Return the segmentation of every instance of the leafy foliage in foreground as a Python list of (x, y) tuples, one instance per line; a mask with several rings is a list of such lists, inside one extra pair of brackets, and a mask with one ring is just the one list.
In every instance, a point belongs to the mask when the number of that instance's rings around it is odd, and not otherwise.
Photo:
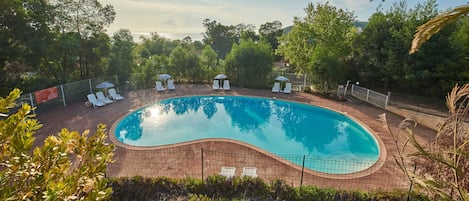
[[(384, 192), (379, 191), (371, 192), (365, 192), (338, 190), (329, 188), (323, 189), (312, 186), (308, 186), (300, 188), (291, 186), (280, 180), (274, 181), (269, 184), (259, 178), (243, 177), (238, 177), (228, 178), (218, 175), (214, 175), (207, 178), (203, 181), (199, 179), (188, 178), (179, 180), (162, 177), (153, 179), (140, 177), (115, 179), (111, 180), (111, 185), (113, 189), (112, 200), (217, 200), (286, 200), (293, 201), (297, 200), (350, 201), (358, 201), (385, 200), (398, 201), (407, 199), (407, 192), (402, 191)], [(430, 200), (424, 196), (412, 193), (409, 200)]]
[[(469, 200), (469, 180), (468, 176), (469, 172), (469, 132), (466, 121), (469, 110), (469, 84), (465, 84), (464, 86), (460, 87), (456, 85), (446, 98), (450, 115), (441, 125), (436, 137), (429, 145), (424, 145), (417, 141), (416, 137), (412, 131), (408, 120), (404, 120), (402, 125), (408, 132), (407, 138), (402, 140), (398, 134), (393, 132), (388, 128), (389, 132), (393, 137), (399, 152), (395, 159), (402, 170), (407, 176), (410, 181), (416, 184), (436, 200)], [(404, 154), (409, 147), (417, 150), (408, 155)], [(383, 118), (383, 119), (387, 127), (386, 119)], [(411, 168), (414, 164), (417, 169)]]
[(16, 106), (15, 101), (20, 95), (20, 90), (14, 89), (6, 98), (0, 97), (0, 196), (0, 200), (106, 200), (113, 191), (107, 186), (107, 182), (104, 178), (107, 163), (110, 162), (113, 154), (114, 146), (105, 143), (106, 136), (106, 129), (105, 125), (99, 125), (95, 134), (89, 136), (89, 130), (83, 133), (73, 132), (64, 129), (55, 136), (47, 137), (42, 147), (38, 147), (32, 150), (35, 138), (33, 136), (41, 126), (32, 113), (33, 108), (27, 104), (23, 104), (14, 114), (9, 111)]

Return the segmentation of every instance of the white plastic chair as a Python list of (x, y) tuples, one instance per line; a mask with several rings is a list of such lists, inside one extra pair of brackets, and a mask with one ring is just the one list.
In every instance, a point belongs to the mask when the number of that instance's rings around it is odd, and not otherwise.
[(259, 176), (257, 174), (257, 168), (255, 167), (243, 167), (243, 169), (242, 176), (255, 177)]
[(233, 177), (235, 176), (235, 172), (236, 168), (234, 167), (222, 167), (220, 174), (220, 175), (224, 176), (228, 178)]

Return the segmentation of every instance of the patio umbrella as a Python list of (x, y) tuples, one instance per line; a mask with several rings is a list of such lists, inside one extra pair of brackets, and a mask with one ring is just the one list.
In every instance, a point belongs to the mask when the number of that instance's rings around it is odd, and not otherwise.
[(216, 75), (214, 79), (217, 80), (219, 80), (219, 84), (221, 87), (223, 82), (220, 81), (223, 80), (227, 78), (227, 75), (223, 74), (219, 74), (217, 75)]
[(290, 80), (286, 77), (282, 76), (279, 76), (274, 79), (277, 81), (279, 81), (284, 82)]
[(282, 89), (282, 83), (290, 80), (286, 77), (282, 76), (279, 76), (275, 78), (276, 81), (280, 81), (281, 82), (280, 87), (281, 91)]
[(109, 82), (105, 81), (106, 82), (103, 82), (97, 85), (96, 88), (104, 89), (114, 87), (114, 84), (113, 84)]
[(101, 83), (96, 86), (96, 88), (103, 89), (104, 89), (104, 93), (107, 95), (107, 89), (115, 86), (113, 85), (115, 84), (113, 84), (109, 82), (105, 81)]
[(219, 74), (217, 75), (216, 75), (214, 79), (221, 80), (225, 79), (228, 77), (224, 74)]
[(157, 77), (161, 80), (165, 80), (164, 81), (169, 79), (170, 77), (171, 79), (171, 75), (167, 74), (161, 74)]

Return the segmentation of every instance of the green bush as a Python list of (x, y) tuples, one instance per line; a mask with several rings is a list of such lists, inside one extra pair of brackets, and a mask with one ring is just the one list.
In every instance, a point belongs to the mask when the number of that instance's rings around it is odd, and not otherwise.
[(195, 201), (216, 200), (222, 201), (227, 200), (278, 200), (301, 201), (311, 200), (334, 201), (394, 201), (407, 200), (407, 197), (414, 201), (426, 201), (430, 200), (426, 196), (412, 192), (409, 196), (406, 191), (397, 190), (393, 191), (373, 191), (369, 192), (340, 190), (329, 188), (320, 188), (313, 186), (305, 186), (301, 188), (291, 186), (281, 180), (274, 181), (269, 184), (265, 183), (261, 178), (241, 177), (236, 177), (228, 178), (218, 175), (208, 177), (203, 181), (199, 179), (187, 178), (179, 180), (166, 178), (157, 178), (151, 179), (139, 177), (128, 178), (112, 179), (110, 183), (113, 189), (112, 200), (191, 200)]

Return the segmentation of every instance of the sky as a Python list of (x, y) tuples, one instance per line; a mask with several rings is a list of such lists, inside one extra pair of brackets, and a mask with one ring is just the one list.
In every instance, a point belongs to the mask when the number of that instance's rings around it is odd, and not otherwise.
[[(103, 6), (109, 4), (113, 6), (116, 12), (116, 17), (113, 23), (107, 28), (107, 32), (111, 35), (120, 29), (126, 29), (131, 31), (137, 42), (140, 35), (147, 35), (156, 32), (161, 36), (171, 39), (181, 39), (189, 35), (194, 40), (200, 40), (204, 37), (200, 34), (206, 31), (202, 24), (204, 19), (214, 20), (224, 25), (237, 25), (241, 23), (255, 25), (257, 31), (261, 24), (277, 20), (281, 22), (284, 27), (292, 25), (294, 17), (305, 17), (304, 9), (310, 2), (317, 6), (317, 3), (325, 3), (327, 0), (315, 0), (311, 1), (305, 0), (99, 0)], [(387, 11), (393, 3), (401, 1), (399, 0), (372, 0), (329, 0), (330, 5), (353, 12), (357, 20), (366, 21), (376, 10), (378, 6), (382, 4), (383, 11)], [(441, 12), (460, 5), (467, 4), (469, 0), (437, 0), (438, 8)], [(424, 0), (407, 0), (408, 8), (412, 8), (418, 3), (424, 3)]]

